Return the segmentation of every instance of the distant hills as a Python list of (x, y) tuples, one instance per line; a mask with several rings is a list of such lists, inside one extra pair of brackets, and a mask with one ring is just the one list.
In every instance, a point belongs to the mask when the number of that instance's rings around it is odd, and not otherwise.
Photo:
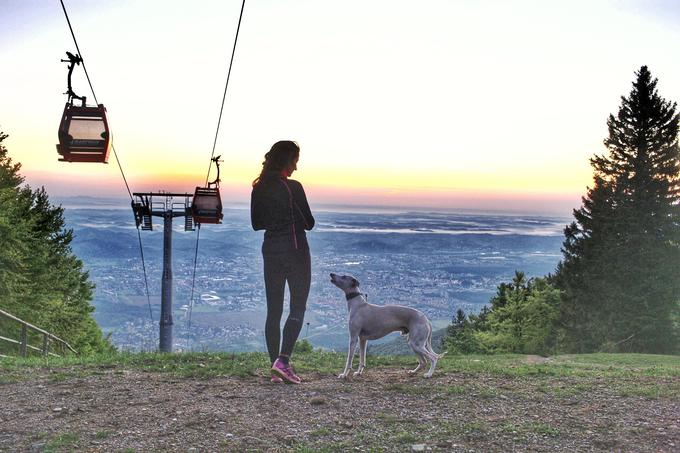
[[(554, 270), (560, 258), (563, 220), (552, 217), (416, 212), (339, 212), (315, 211), (316, 227), (308, 235), (312, 256), (312, 280), (304, 336), (308, 333), (315, 347), (346, 351), (346, 308), (341, 292), (327, 281), (329, 272), (353, 274), (361, 281), (363, 291), (369, 294), (371, 303), (408, 305), (423, 311), (437, 328), (445, 326), (459, 307), (473, 314), (494, 295), (498, 284), (511, 279), (516, 269), (524, 270), (529, 277), (543, 275)], [(173, 256), (175, 347), (184, 350), (247, 351), (264, 348), (263, 333), (266, 306), (262, 273), (261, 253), (262, 233), (251, 229), (248, 209), (225, 209), (223, 224), (205, 226), (201, 231), (194, 292), (195, 304), (190, 328), (186, 325), (187, 309), (191, 301), (196, 232), (184, 232), (180, 221), (173, 224)], [(154, 230), (142, 232), (151, 307), (148, 307), (137, 235), (131, 210), (113, 200), (104, 200), (111, 206), (102, 208), (97, 199), (81, 198), (62, 200), (67, 207), (65, 215), (69, 227), (74, 229), (73, 250), (82, 261), (96, 287), (93, 302), (96, 320), (118, 348), (129, 350), (147, 349), (157, 335), (161, 287), (163, 244), (162, 219), (156, 219)], [(372, 347), (371, 353), (411, 354), (402, 337), (385, 339)], [(204, 302), (203, 295), (210, 295), (211, 305)], [(436, 334), (433, 344), (438, 348), (440, 335)]]

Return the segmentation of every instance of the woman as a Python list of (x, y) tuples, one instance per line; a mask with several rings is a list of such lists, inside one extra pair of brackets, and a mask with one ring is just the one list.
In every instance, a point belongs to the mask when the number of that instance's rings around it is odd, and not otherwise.
[[(272, 382), (286, 382), (298, 384), (302, 381), (294, 372), (290, 362), (292, 351), (302, 327), (311, 280), (311, 259), (305, 231), (313, 229), (314, 221), (302, 185), (297, 181), (288, 179), (297, 168), (300, 149), (294, 141), (278, 141), (265, 156), (260, 176), (254, 180), (251, 198), (251, 222), (254, 230), (265, 230), (262, 252), (264, 261), (264, 274), (267, 304), (267, 316), (265, 328), (266, 343), (271, 362)], [(290, 293), (290, 311), (283, 330), (283, 341), (281, 342), (280, 323), (283, 311), (284, 291), (287, 281)]]

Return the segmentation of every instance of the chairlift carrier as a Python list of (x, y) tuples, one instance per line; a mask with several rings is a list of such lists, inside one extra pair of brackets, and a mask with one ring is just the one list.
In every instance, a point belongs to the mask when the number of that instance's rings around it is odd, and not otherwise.
[(207, 187), (196, 187), (191, 209), (194, 223), (199, 224), (220, 224), (223, 217), (221, 199), (219, 187), (220, 177), (219, 160), (221, 156), (218, 156), (211, 159), (217, 165), (217, 176), (215, 180), (208, 183)]
[[(68, 72), (68, 99), (62, 115), (58, 132), (59, 144), (56, 145), (58, 152), (61, 156), (59, 161), (72, 162), (85, 162), (108, 163), (110, 148), (110, 133), (104, 105), (86, 106), (86, 97), (77, 95), (72, 91), (71, 78), (74, 67), (82, 62), (82, 58), (78, 55), (74, 55), (67, 51), (68, 60), (60, 60), (69, 63)], [(74, 99), (82, 102), (80, 106), (74, 104)]]

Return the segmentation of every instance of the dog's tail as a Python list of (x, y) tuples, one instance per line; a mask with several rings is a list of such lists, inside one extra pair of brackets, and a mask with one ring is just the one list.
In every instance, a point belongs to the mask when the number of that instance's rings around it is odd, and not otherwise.
[(445, 351), (439, 354), (434, 351), (429, 343), (428, 342), (427, 348), (426, 346), (427, 351), (438, 359), (440, 359), (447, 354), (448, 351)]
[(429, 326), (429, 330), (428, 337), (426, 343), (426, 347), (427, 351), (438, 359), (442, 358), (445, 354), (446, 355), (447, 351), (442, 352), (444, 353), (438, 354), (433, 350), (431, 342), (432, 334), (432, 330), (431, 326)]

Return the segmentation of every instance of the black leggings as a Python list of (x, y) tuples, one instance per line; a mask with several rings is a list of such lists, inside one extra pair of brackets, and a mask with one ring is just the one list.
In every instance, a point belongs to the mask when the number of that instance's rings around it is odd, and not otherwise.
[[(309, 249), (305, 248), (287, 252), (275, 253), (263, 253), (264, 265), (264, 274), (267, 304), (267, 315), (265, 327), (265, 336), (269, 355), (272, 364), (280, 354), (290, 356), (302, 327), (311, 280), (311, 262)], [(283, 330), (283, 342), (279, 351), (281, 339), (280, 324), (283, 311), (284, 291), (287, 281), (290, 293), (290, 311)]]

